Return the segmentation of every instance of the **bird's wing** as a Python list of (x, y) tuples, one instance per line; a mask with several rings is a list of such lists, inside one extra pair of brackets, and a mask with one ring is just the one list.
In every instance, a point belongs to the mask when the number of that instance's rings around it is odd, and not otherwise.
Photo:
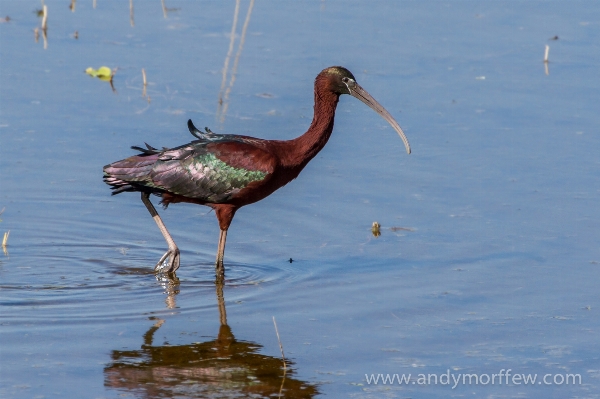
[(145, 185), (177, 195), (213, 203), (224, 202), (252, 183), (259, 183), (268, 179), (275, 168), (276, 160), (274, 156), (254, 143), (237, 140), (225, 140), (216, 142), (193, 142), (188, 145), (165, 151), (160, 154), (147, 177)]

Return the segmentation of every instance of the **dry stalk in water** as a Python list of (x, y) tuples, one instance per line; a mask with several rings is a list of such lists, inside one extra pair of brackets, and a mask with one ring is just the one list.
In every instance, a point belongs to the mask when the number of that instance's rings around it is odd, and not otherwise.
[(548, 65), (549, 61), (548, 56), (549, 58), (549, 47), (547, 44), (545, 47), (544, 63), (545, 71), (546, 76), (547, 75), (549, 75), (549, 70)]
[(44, 5), (43, 7), (42, 24), (41, 28), (44, 33), (47, 29), (47, 15), (48, 17), (47, 9), (47, 5)]
[(166, 8), (164, 0), (161, 0), (162, 7), (163, 13), (164, 18), (167, 18), (167, 8)]
[(134, 25), (134, 15), (133, 0), (130, 0), (130, 23), (133, 28)]
[(275, 318), (273, 315), (273, 320), (276, 333), (280, 349), (282, 356), (284, 372), (286, 369), (286, 363), (283, 348), (278, 331), (277, 325), (276, 322)]
[(142, 97), (146, 97), (147, 84), (146, 73), (144, 68), (142, 68), (143, 87), (143, 90)]

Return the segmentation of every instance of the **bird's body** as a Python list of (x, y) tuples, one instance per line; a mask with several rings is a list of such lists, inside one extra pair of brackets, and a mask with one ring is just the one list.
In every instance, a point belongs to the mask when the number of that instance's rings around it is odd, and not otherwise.
[(159, 262), (158, 267), (167, 259), (167, 271), (174, 272), (179, 265), (179, 252), (148, 198), (149, 194), (156, 194), (162, 197), (161, 203), (166, 206), (172, 203), (186, 202), (210, 206), (215, 210), (221, 230), (221, 235), (217, 257), (217, 274), (223, 276), (223, 257), (226, 233), (235, 213), (240, 207), (259, 201), (297, 177), (310, 160), (325, 146), (333, 130), (335, 111), (341, 94), (352, 94), (381, 114), (400, 134), (410, 152), (406, 138), (393, 118), (369, 95), (357, 84), (349, 71), (341, 67), (332, 67), (324, 70), (317, 77), (315, 83), (315, 113), (310, 127), (306, 133), (293, 140), (266, 140), (245, 136), (216, 134), (207, 129), (206, 133), (200, 132), (188, 121), (189, 131), (199, 139), (175, 148), (159, 150), (147, 145), (147, 149), (134, 147), (142, 153), (111, 164), (104, 167), (104, 181), (113, 187), (113, 195), (126, 191), (137, 191), (142, 193), (142, 199), (159, 226), (169, 245), (169, 250)]

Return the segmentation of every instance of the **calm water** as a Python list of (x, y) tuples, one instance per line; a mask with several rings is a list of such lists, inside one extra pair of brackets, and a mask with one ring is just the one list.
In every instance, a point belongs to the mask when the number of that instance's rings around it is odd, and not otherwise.
[[(0, 396), (8, 398), (310, 397), (393, 398), (501, 397), (600, 398), (600, 245), (600, 113), (600, 5), (596, 2), (396, 2), (344, 1), (280, 2), (257, 0), (248, 17), (249, 1), (240, 2), (234, 44), (229, 47), (236, 2), (166, 1), (167, 19), (159, 2), (135, 1), (132, 27), (128, 1), (78, 1), (73, 13), (67, 0), (48, 1), (47, 45), (34, 39), (39, 1), (1, 1), (0, 46), (0, 207), (0, 233), (10, 230), (7, 252), (0, 255)], [(216, 218), (207, 208), (179, 203), (160, 213), (183, 253), (177, 281), (154, 276), (152, 268), (167, 246), (136, 193), (112, 197), (102, 179), (102, 165), (131, 155), (130, 145), (174, 146), (192, 140), (185, 125), (188, 118), (215, 131), (281, 139), (293, 138), (305, 131), (312, 117), (312, 82), (318, 72), (329, 65), (344, 65), (397, 118), (412, 143), (413, 154), (406, 156), (400, 138), (375, 113), (351, 97), (341, 98), (333, 139), (297, 180), (263, 201), (238, 212), (229, 232), (226, 262), (228, 280), (224, 288), (215, 287), (213, 265), (218, 238)], [(503, 369), (538, 376), (534, 385), (483, 382)], [(412, 374), (409, 384), (369, 384), (365, 374)], [(85, 75), (85, 68), (117, 68), (112, 84)], [(481, 383), (444, 384), (441, 375), (481, 375)], [(277, 323), (288, 366), (285, 376), (272, 316)], [(418, 374), (435, 374), (439, 384), (420, 384)], [(369, 227), (375, 220), (382, 224), (382, 236), (374, 238)], [(580, 375), (581, 383), (559, 383), (567, 374)], [(550, 46), (548, 72), (542, 62), (545, 44)], [(147, 97), (143, 97), (142, 67), (147, 72)], [(222, 87), (225, 60), (230, 71)]]

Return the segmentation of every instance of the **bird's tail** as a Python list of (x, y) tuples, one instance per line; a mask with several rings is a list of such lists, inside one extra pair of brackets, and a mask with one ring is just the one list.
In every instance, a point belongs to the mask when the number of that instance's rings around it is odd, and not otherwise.
[(142, 154), (133, 156), (104, 166), (103, 170), (104, 174), (103, 179), (106, 184), (110, 185), (114, 195), (128, 191), (143, 191), (153, 193), (161, 191), (152, 187), (150, 176), (151, 170), (158, 159), (159, 153), (155, 150), (150, 148)]

